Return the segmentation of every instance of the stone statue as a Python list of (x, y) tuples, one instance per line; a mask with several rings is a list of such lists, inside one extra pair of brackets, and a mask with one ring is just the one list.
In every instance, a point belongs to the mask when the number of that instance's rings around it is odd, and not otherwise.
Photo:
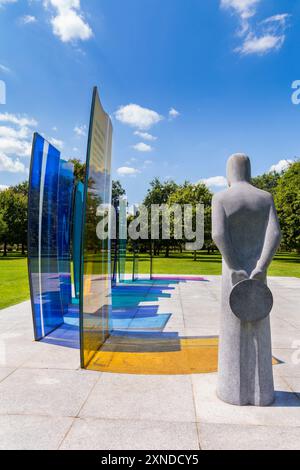
[(249, 158), (242, 154), (235, 154), (229, 158), (227, 166), (227, 176), (229, 189), (215, 195), (213, 199), (212, 218), (212, 236), (223, 257), (222, 296), (221, 326), (220, 333), (218, 387), (217, 394), (222, 401), (235, 405), (242, 405), (268, 406), (274, 402), (274, 383), (273, 378), (270, 321), (269, 316), (259, 321), (242, 321), (234, 315), (230, 305), (230, 295), (234, 286), (247, 279), (257, 280), (267, 284), (267, 270), (279, 246), (281, 238), (280, 228), (272, 195), (251, 185), (251, 166)]

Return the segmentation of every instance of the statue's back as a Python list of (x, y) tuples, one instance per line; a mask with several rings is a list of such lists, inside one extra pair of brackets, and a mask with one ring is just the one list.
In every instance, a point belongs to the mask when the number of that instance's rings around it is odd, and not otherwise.
[(258, 259), (260, 258), (264, 243), (269, 219), (269, 215), (272, 202), (272, 196), (268, 193), (258, 189), (247, 183), (243, 183), (234, 186), (223, 192), (220, 196), (225, 211), (227, 223), (227, 227), (233, 247), (236, 248), (237, 257), (241, 260), (241, 266), (244, 265), (244, 268), (251, 269), (255, 266)]

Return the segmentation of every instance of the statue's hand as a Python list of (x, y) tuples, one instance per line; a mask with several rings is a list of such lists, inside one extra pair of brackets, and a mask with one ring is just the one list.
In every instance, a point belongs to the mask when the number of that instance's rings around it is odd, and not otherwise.
[(232, 270), (231, 275), (232, 284), (235, 286), (235, 285), (244, 280), (250, 279), (248, 273), (244, 270)]
[(266, 278), (266, 271), (260, 268), (261, 267), (256, 267), (251, 274), (250, 279), (265, 282)]

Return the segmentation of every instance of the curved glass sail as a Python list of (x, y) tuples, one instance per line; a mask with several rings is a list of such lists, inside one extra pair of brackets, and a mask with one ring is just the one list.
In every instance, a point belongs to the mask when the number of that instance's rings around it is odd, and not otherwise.
[(74, 180), (74, 165), (63, 160), (62, 160), (60, 161), (58, 195), (57, 233), (58, 253), (58, 266), (60, 282), (61, 298), (64, 314), (68, 313), (69, 306), (72, 300), (71, 262), (71, 237), (72, 215)]
[(81, 270), (80, 321), (81, 356), (82, 368), (88, 368), (91, 361), (110, 333), (111, 303), (110, 249), (110, 238), (102, 239), (97, 235), (97, 227), (106, 215), (105, 210), (111, 203), (111, 161), (112, 129), (111, 120), (102, 107), (96, 87), (93, 93), (87, 157), (86, 180), (83, 214), (83, 231), (81, 260), (82, 264)]
[(42, 137), (38, 134), (34, 134), (30, 172), (28, 214), (28, 265), (35, 339), (39, 340), (46, 336), (63, 323), (63, 311), (61, 299), (59, 271), (58, 266), (57, 212), (58, 208), (58, 189), (60, 158), (60, 152), (51, 145)]
[(74, 290), (76, 299), (79, 299), (80, 293), (80, 277), (81, 255), (81, 248), (82, 226), (83, 205), (84, 195), (84, 186), (82, 182), (78, 182), (75, 189), (74, 200), (73, 223), (72, 249), (73, 259)]
[(127, 197), (121, 197), (119, 203), (119, 229), (118, 252), (118, 277), (120, 283), (125, 281), (126, 277), (126, 264), (127, 242)]

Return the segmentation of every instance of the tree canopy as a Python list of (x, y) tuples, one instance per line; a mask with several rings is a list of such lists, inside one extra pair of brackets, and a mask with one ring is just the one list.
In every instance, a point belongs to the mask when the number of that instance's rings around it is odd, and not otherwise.
[[(252, 184), (259, 188), (270, 192), (274, 197), (283, 234), (282, 247), (288, 251), (296, 250), (300, 253), (300, 160), (291, 164), (287, 170), (281, 173), (267, 173), (252, 179)], [(155, 178), (150, 184), (143, 202), (148, 209), (152, 204), (161, 205), (165, 204), (170, 206), (176, 204), (184, 205), (189, 204), (194, 206), (199, 203), (203, 203), (205, 207), (205, 244), (208, 249), (212, 243), (211, 236), (211, 210), (212, 192), (203, 184), (192, 184), (186, 181), (181, 185), (172, 180), (162, 182), (159, 178)], [(0, 192), (0, 243), (3, 248), (4, 255), (6, 255), (8, 246), (21, 245), (24, 253), (27, 242), (27, 222), (28, 180), (17, 185)], [(69, 160), (74, 164), (76, 181), (85, 181), (85, 165), (78, 160)], [(112, 181), (112, 202), (125, 195), (125, 190), (119, 181)], [(157, 241), (155, 248), (158, 252), (162, 247), (166, 248), (167, 257), (171, 246), (179, 246), (182, 250), (182, 243), (172, 239), (168, 241)]]
[(277, 210), (283, 235), (282, 244), (287, 250), (297, 250), (300, 254), (300, 160), (289, 167), (287, 171), (283, 173), (279, 180), (275, 195), (275, 203)]

